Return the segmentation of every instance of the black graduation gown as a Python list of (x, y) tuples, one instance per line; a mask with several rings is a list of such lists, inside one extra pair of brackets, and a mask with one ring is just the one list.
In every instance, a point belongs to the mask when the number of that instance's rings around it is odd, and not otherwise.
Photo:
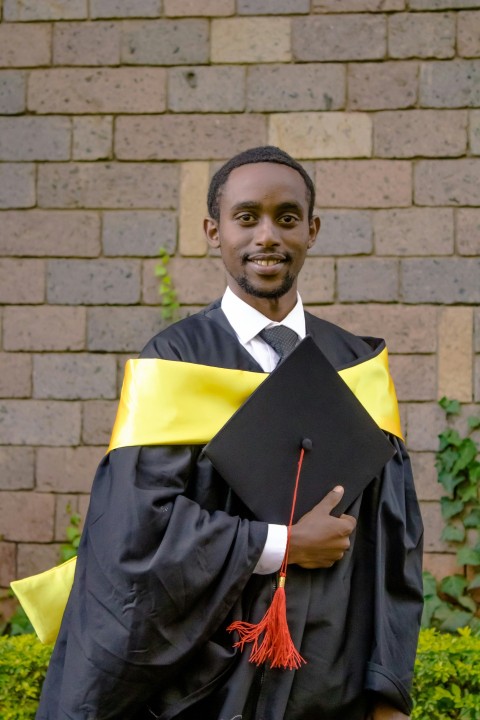
[[(266, 542), (267, 524), (253, 520), (197, 446), (126, 447), (115, 450), (103, 459), (96, 474), (78, 557), (76, 576), (43, 689), (36, 720), (144, 720), (152, 718), (186, 720), (363, 720), (373, 697), (380, 694), (405, 713), (411, 712), (410, 689), (422, 603), (421, 579), (422, 527), (408, 457), (401, 442), (392, 437), (398, 453), (348, 511), (359, 519), (349, 552), (330, 569), (307, 570), (289, 566), (287, 594), (288, 620), (294, 643), (308, 663), (297, 671), (257, 668), (248, 661), (248, 651), (238, 652), (225, 628), (236, 619), (259, 621), (271, 600), (275, 577), (251, 574)], [(262, 370), (239, 343), (217, 302), (202, 312), (169, 327), (150, 341), (142, 355), (254, 371)], [(337, 369), (373, 355), (377, 340), (359, 338), (306, 312), (307, 330)]]

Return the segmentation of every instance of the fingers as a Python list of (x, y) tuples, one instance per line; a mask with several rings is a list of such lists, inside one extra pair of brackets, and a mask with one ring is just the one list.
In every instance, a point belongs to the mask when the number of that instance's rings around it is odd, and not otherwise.
[(322, 505), (328, 509), (326, 510), (330, 513), (338, 504), (342, 498), (344, 493), (344, 488), (341, 486), (337, 486), (325, 496), (321, 502), (321, 506)]

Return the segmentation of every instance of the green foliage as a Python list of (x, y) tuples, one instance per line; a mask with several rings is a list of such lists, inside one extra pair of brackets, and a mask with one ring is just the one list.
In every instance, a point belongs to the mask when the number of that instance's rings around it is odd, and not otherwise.
[(52, 650), (51, 646), (42, 645), (34, 635), (21, 635), (14, 637), (0, 636), (0, 704), (2, 720), (33, 720), (38, 704), (41, 688)]
[(13, 636), (33, 633), (34, 630), (23, 608), (19, 605), (13, 615), (11, 616), (6, 624), (2, 634)]
[(160, 248), (159, 253), (160, 260), (155, 269), (155, 274), (159, 279), (159, 293), (161, 298), (162, 312), (163, 319), (172, 321), (176, 318), (179, 306), (177, 295), (172, 279), (168, 271), (168, 265), (170, 261), (170, 257), (165, 248)]
[(420, 634), (415, 670), (413, 693), (415, 704), (411, 720), (424, 720), (428, 718), (435, 720), (478, 720), (480, 716), (480, 636), (474, 636), (469, 628), (464, 628), (455, 635), (440, 633), (433, 629), (423, 630)]
[(68, 504), (66, 509), (69, 516), (69, 524), (66, 529), (66, 533), (68, 542), (60, 546), (60, 561), (64, 562), (77, 555), (79, 545), (81, 537), (81, 531), (80, 527), (81, 523), (81, 516), (77, 513), (73, 512), (70, 504)]
[[(445, 525), (441, 539), (457, 546), (457, 563), (464, 568), (464, 574), (446, 577), (438, 585), (431, 574), (424, 573), (424, 588), (425, 604), (422, 622), (423, 627), (435, 627), (443, 631), (454, 632), (458, 627), (469, 626), (475, 629), (480, 628), (479, 608), (474, 596), (480, 585), (480, 504), (479, 489), (480, 471), (479, 450), (471, 434), (480, 427), (480, 417), (470, 417), (467, 434), (463, 436), (449, 425), (439, 436), (439, 448), (436, 454), (436, 465), (439, 480), (447, 494), (441, 498), (441, 509)], [(442, 398), (439, 403), (445, 411), (448, 420), (462, 411), (459, 401)]]

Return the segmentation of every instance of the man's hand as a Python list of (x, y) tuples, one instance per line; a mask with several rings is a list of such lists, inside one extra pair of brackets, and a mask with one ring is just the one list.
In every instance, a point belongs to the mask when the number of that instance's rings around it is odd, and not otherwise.
[(391, 706), (384, 703), (377, 703), (373, 711), (366, 720), (409, 720), (409, 716), (406, 715)]
[(329, 568), (337, 561), (341, 559), (350, 546), (350, 536), (356, 526), (356, 518), (343, 514), (338, 518), (329, 514), (340, 501), (344, 492), (342, 487), (338, 486), (324, 497), (324, 499), (292, 526), (289, 551), (289, 564), (297, 564), (306, 569)]

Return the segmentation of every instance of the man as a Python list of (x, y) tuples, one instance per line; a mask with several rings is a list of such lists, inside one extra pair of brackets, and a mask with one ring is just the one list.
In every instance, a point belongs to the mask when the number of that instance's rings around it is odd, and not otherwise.
[[(248, 649), (239, 652), (226, 628), (233, 620), (260, 620), (271, 599), (273, 584), (285, 553), (287, 528), (256, 521), (202, 454), (202, 443), (192, 441), (188, 433), (179, 441), (144, 441), (134, 434), (114, 443), (97, 472), (81, 544), (75, 581), (44, 687), (37, 720), (145, 720), (152, 717), (183, 720), (398, 720), (407, 718), (411, 705), (409, 693), (421, 610), (421, 523), (407, 455), (400, 439), (391, 436), (397, 454), (343, 516), (331, 516), (344, 491), (338, 486), (291, 528), (287, 601), (290, 630), (306, 663), (296, 671), (251, 664)], [(256, 373), (273, 370), (280, 356), (258, 333), (279, 323), (295, 331), (301, 340), (308, 332), (336, 369), (359, 364), (377, 355), (381, 341), (360, 338), (304, 312), (297, 290), (297, 277), (321, 224), (314, 212), (314, 186), (303, 168), (278, 148), (265, 147), (248, 150), (229, 161), (213, 178), (208, 197), (209, 216), (203, 225), (210, 246), (220, 249), (229, 284), (222, 301), (168, 328), (150, 341), (141, 357), (155, 359), (169, 372), (194, 372), (196, 368), (223, 368)], [(170, 409), (156, 406), (144, 428), (146, 438), (151, 424)], [(122, 421), (113, 436), (131, 433), (129, 421)], [(167, 379), (159, 396), (165, 398), (171, 382)]]

